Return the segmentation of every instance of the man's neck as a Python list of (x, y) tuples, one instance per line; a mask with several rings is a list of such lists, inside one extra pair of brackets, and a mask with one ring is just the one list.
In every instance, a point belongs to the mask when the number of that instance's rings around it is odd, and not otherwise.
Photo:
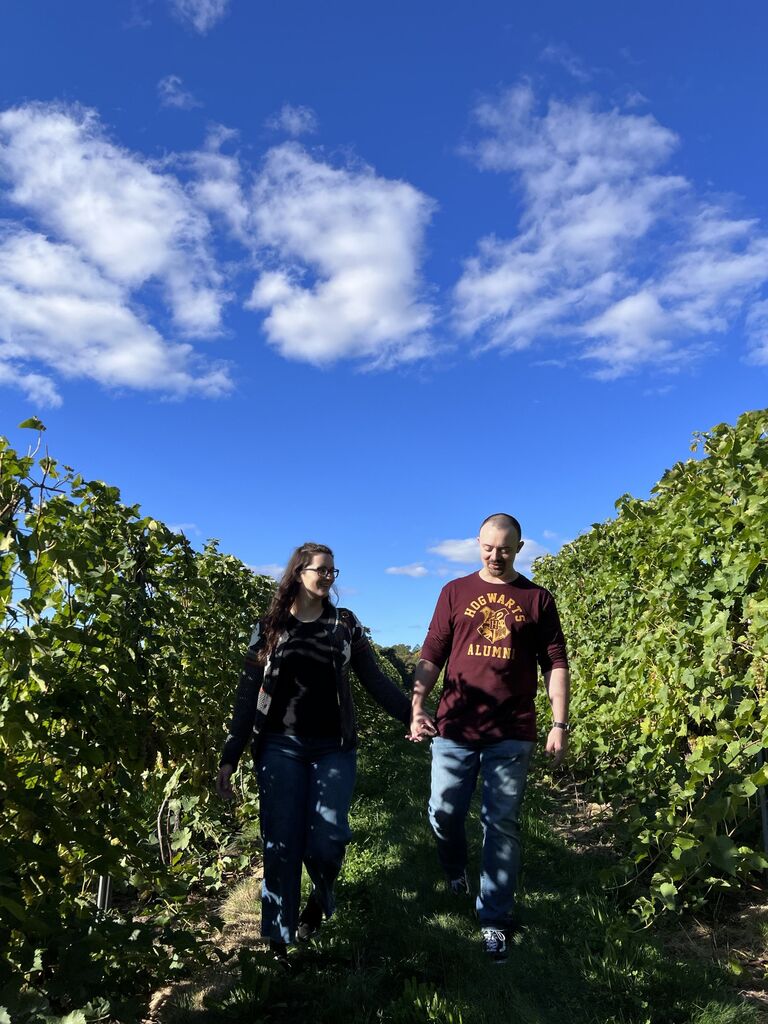
[(519, 573), (514, 569), (502, 576), (493, 576), (487, 572), (485, 568), (483, 568), (477, 573), (483, 581), (487, 583), (512, 583), (518, 578)]

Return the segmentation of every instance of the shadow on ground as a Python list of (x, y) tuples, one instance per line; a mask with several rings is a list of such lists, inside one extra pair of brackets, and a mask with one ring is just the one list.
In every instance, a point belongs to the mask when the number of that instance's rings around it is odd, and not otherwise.
[[(756, 1024), (760, 1013), (739, 999), (716, 964), (671, 950), (647, 932), (634, 933), (612, 894), (603, 890), (599, 871), (610, 862), (611, 851), (569, 846), (567, 835), (552, 826), (559, 807), (543, 786), (530, 786), (525, 815), (525, 861), (518, 920), (509, 961), (501, 967), (482, 958), (472, 899), (451, 897), (441, 883), (426, 815), (429, 750), (402, 741), (402, 728), (379, 717), (361, 746), (360, 771), (353, 816), (354, 837), (339, 886), (338, 911), (311, 946), (292, 951), (290, 970), (272, 963), (258, 938), (257, 881), (247, 879), (231, 893), (221, 911), (228, 924), (217, 940), (224, 961), (205, 975), (169, 989), (156, 1001), (151, 1018), (162, 1024), (213, 1024), (217, 1022), (361, 1022), (490, 1024), (502, 1021), (539, 1024)], [(479, 825), (475, 806), (470, 817), (471, 863), (478, 864)]]

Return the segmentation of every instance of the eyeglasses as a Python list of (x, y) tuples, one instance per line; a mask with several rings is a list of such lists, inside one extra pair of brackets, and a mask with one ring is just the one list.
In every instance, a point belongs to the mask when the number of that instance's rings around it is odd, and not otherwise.
[(323, 578), (327, 579), (331, 578), (336, 579), (341, 571), (337, 568), (330, 569), (326, 567), (322, 566), (320, 567), (305, 567), (304, 571), (313, 571), (317, 573), (319, 578)]

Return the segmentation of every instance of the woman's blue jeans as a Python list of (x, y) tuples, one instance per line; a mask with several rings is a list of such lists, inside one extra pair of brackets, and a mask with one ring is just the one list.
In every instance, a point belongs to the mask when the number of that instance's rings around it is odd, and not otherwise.
[(439, 860), (448, 880), (460, 877), (466, 868), (468, 860), (465, 821), (478, 776), (482, 779), (481, 819), (483, 836), (480, 883), (476, 906), (481, 927), (507, 928), (510, 924), (521, 861), (519, 816), (526, 785), (529, 762), (534, 745), (533, 741), (505, 740), (484, 745), (463, 744), (437, 736), (432, 741), (432, 785), (428, 817), (436, 837)]
[(294, 942), (300, 909), (302, 863), (306, 866), (316, 897), (326, 916), (332, 915), (335, 905), (333, 888), (351, 835), (348, 819), (356, 772), (356, 751), (339, 749), (339, 740), (303, 739), (294, 736), (267, 734), (261, 738), (257, 767), (260, 798), (260, 820), (263, 845), (262, 936), (288, 943)]

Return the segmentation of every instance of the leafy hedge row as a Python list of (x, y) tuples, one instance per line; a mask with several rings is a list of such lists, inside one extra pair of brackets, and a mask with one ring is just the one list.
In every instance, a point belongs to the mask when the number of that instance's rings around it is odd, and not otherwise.
[(650, 894), (636, 901), (634, 910), (647, 922), (661, 909), (701, 902), (712, 891), (735, 886), (768, 864), (762, 850), (759, 801), (768, 776), (761, 751), (768, 746), (766, 686), (768, 671), (768, 409), (744, 414), (735, 426), (721, 425), (695, 436), (692, 450), (701, 449), (703, 457), (680, 462), (664, 474), (647, 501), (624, 495), (617, 503), (618, 515), (535, 564), (536, 579), (555, 593), (574, 658), (572, 765), (599, 801), (611, 801), (629, 853), (622, 866), (623, 882), (641, 876)]
[[(137, 994), (148, 977), (177, 967), (196, 945), (193, 929), (185, 929), (171, 911), (174, 903), (183, 906), (191, 881), (215, 887), (228, 863), (225, 855), (227, 814), (206, 804), (242, 652), (252, 623), (268, 601), (274, 584), (210, 544), (199, 553), (182, 536), (120, 501), (119, 491), (98, 481), (86, 481), (47, 456), (21, 455), (0, 437), (0, 946), (7, 956), (0, 965), (0, 1006), (23, 1003), (29, 1012), (46, 1005), (34, 995), (44, 991), (61, 1012), (97, 990)], [(95, 921), (92, 889), (99, 875), (111, 875), (120, 890), (146, 901), (139, 916), (126, 910)], [(183, 854), (191, 843), (207, 850), (207, 862)], [(155, 835), (159, 815), (161, 843)]]

